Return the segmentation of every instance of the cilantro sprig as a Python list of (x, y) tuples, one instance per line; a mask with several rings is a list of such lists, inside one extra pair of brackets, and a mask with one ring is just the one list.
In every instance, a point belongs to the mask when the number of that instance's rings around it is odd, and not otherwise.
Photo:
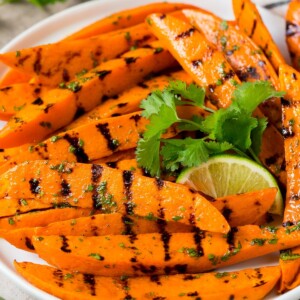
[[(252, 116), (254, 111), (258, 105), (272, 97), (281, 97), (285, 93), (275, 91), (269, 82), (259, 81), (252, 83), (243, 83), (237, 86), (232, 98), (232, 103), (229, 107), (215, 111), (205, 106), (205, 90), (194, 84), (188, 85), (181, 81), (175, 81), (163, 90), (157, 90), (153, 92), (141, 103), (142, 115), (150, 121), (142, 138), (139, 140), (136, 153), (138, 164), (145, 169), (153, 176), (160, 176), (162, 169), (173, 172), (182, 167), (193, 167), (208, 160), (210, 156), (231, 150), (242, 156), (250, 157), (259, 162), (258, 156), (261, 146), (262, 136), (267, 124), (267, 119)], [(202, 138), (196, 139), (191, 138), (181, 139), (162, 139), (163, 133), (175, 123), (182, 130), (199, 131), (206, 135)], [(176, 106), (188, 105), (198, 107), (211, 113), (205, 118), (196, 115), (191, 119), (183, 119), (178, 116)]]

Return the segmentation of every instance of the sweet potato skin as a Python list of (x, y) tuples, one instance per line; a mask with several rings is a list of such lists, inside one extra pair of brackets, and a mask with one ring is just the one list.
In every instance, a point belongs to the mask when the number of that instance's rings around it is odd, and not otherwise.
[[(167, 299), (191, 299), (191, 294), (194, 296), (201, 295), (201, 299), (210, 300), (220, 298), (227, 298), (242, 299), (245, 297), (250, 300), (263, 299), (277, 282), (280, 275), (278, 266), (255, 269), (247, 269), (235, 272), (221, 273), (209, 273), (190, 275), (192, 274), (155, 277), (146, 277), (128, 278), (125, 276), (114, 279), (106, 277), (89, 276), (76, 273), (70, 273), (47, 266), (15, 262), (15, 268), (23, 277), (36, 286), (58, 297), (66, 300), (71, 299), (93, 299), (97, 298), (106, 299), (122, 299), (129, 296), (136, 299), (146, 299), (152, 297)], [(225, 280), (221, 280), (223, 274)], [(264, 284), (260, 284), (263, 280)], [(214, 288), (218, 285), (218, 289)]]

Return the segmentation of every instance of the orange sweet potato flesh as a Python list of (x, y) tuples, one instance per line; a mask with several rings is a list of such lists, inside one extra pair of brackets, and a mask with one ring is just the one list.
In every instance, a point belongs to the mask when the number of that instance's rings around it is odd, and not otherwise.
[(297, 178), (299, 178), (300, 174), (299, 168), (297, 167), (300, 161), (298, 140), (300, 136), (299, 123), (300, 125), (299, 118), (300, 108), (299, 104), (300, 86), (300, 73), (288, 65), (281, 65), (279, 72), (280, 81), (282, 90), (286, 91), (285, 99), (282, 101), (283, 121), (283, 130), (285, 153), (287, 180), (287, 188), (286, 201), (284, 215), (284, 222), (297, 223), (300, 219), (300, 209), (298, 204), (298, 200), (300, 196), (299, 191), (300, 186)]
[(147, 16), (152, 13), (159, 12), (164, 13), (168, 13), (185, 8), (193, 8), (194, 6), (186, 4), (180, 3), (172, 3), (163, 2), (159, 3), (154, 3), (141, 6), (126, 10), (121, 11), (110, 16), (104, 18), (78, 31), (66, 38), (66, 40), (75, 40), (82, 39), (105, 33), (110, 32), (115, 30), (129, 27), (144, 22)]
[[(139, 299), (153, 299), (153, 295), (158, 299), (191, 299), (191, 294), (196, 296), (201, 295), (201, 299), (205, 300), (220, 299), (247, 299), (251, 300), (262, 299), (272, 290), (281, 275), (278, 266), (270, 267), (264, 267), (257, 269), (246, 269), (239, 271), (224, 273), (205, 273), (196, 275), (186, 274), (181, 274), (169, 276), (162, 276), (155, 279), (147, 276), (132, 278), (123, 277), (119, 279), (106, 277), (90, 276), (76, 273), (72, 274), (66, 271), (53, 268), (48, 266), (22, 262), (15, 262), (15, 268), (23, 277), (37, 287), (57, 297), (67, 300), (93, 299), (97, 298), (105, 300), (130, 298)], [(217, 278), (223, 275), (225, 278)]]
[(0, 119), (6, 121), (14, 115), (19, 111), (25, 108), (26, 105), (31, 103), (35, 101), (39, 101), (39, 97), (41, 97), (49, 90), (43, 86), (39, 84), (29, 83), (18, 83), (20, 84), (15, 84), (0, 88)]
[[(64, 235), (83, 236), (121, 235), (126, 231), (127, 225), (124, 221), (124, 218), (122, 214), (115, 213), (113, 214), (99, 214), (91, 216), (76, 218), (64, 221), (57, 221), (43, 227), (28, 227), (11, 230), (0, 230), (0, 236), (16, 247), (24, 250), (34, 252), (32, 245), (32, 243), (28, 243), (32, 238), (34, 236)], [(132, 225), (136, 234), (150, 233), (159, 232), (160, 230), (159, 223), (155, 221), (155, 218), (149, 218), (147, 219), (133, 216), (131, 219)], [(166, 230), (171, 233), (180, 232), (192, 232), (193, 227), (189, 225), (185, 225), (177, 222), (172, 221), (166, 223)]]
[(192, 83), (192, 79), (186, 72), (181, 70), (182, 71), (173, 72), (167, 75), (161, 75), (153, 78), (149, 80), (142, 81), (137, 85), (125, 91), (116, 97), (107, 100), (101, 104), (91, 111), (74, 121), (64, 129), (69, 130), (80, 126), (85, 125), (96, 120), (112, 117), (117, 115), (121, 115), (130, 113), (135, 112), (140, 110), (139, 106), (142, 100), (146, 98), (153, 90), (166, 88), (170, 81), (178, 80), (182, 80), (188, 84)]
[(18, 71), (14, 69), (9, 69), (9, 70), (0, 80), (0, 88), (2, 88), (13, 84), (24, 83), (28, 83), (31, 79), (32, 78), (28, 75)]
[(233, 9), (237, 24), (243, 32), (244, 32), (261, 48), (272, 64), (275, 70), (278, 71), (280, 64), (286, 63), (281, 53), (264, 23), (255, 5), (249, 0), (232, 0)]
[(217, 198), (215, 202), (212, 203), (224, 216), (232, 228), (233, 227), (246, 225), (255, 223), (259, 218), (266, 214), (271, 207), (273, 203), (277, 193), (277, 188), (268, 188), (261, 190), (242, 194), (238, 195), (233, 195), (220, 198)]
[(80, 217), (87, 216), (91, 214), (91, 209), (83, 208), (85, 209), (79, 208), (59, 208), (55, 209), (50, 209), (21, 214), (10, 217), (0, 218), (0, 228), (2, 231), (18, 229), (18, 228), (29, 227), (45, 226), (53, 222), (66, 220)]
[(73, 163), (67, 163), (60, 167), (61, 162), (31, 161), (19, 165), (8, 171), (0, 177), (0, 194), (10, 198), (35, 198), (42, 202), (51, 203), (56, 199), (56, 203), (66, 202), (71, 205), (75, 202), (78, 207), (87, 208), (93, 207), (96, 211), (104, 213), (112, 213), (119, 212), (130, 218), (130, 215), (145, 216), (152, 215), (156, 217), (168, 220), (173, 220), (190, 225), (198, 225), (201, 229), (225, 233), (229, 231), (229, 226), (222, 214), (207, 200), (199, 194), (192, 191), (186, 186), (153, 178), (142, 176), (129, 171), (123, 171), (110, 168), (104, 165), (93, 165)]
[(293, 66), (296, 70), (300, 71), (300, 39), (299, 35), (300, 29), (300, 2), (298, 1), (291, 1), (288, 5), (288, 7), (286, 15), (286, 41), (292, 61)]
[[(198, 31), (188, 23), (180, 19), (173, 16), (161, 14), (153, 14), (148, 17), (148, 23), (151, 30), (157, 38), (163, 42), (171, 53), (178, 61), (185, 71), (190, 74), (197, 84), (206, 88), (208, 96), (213, 103), (219, 107), (227, 106), (231, 99), (235, 86), (234, 82), (239, 82), (238, 78), (234, 73), (222, 53), (216, 50), (205, 38), (203, 34)], [(217, 85), (218, 79), (222, 83)]]
[(54, 206), (50, 203), (45, 203), (31, 199), (0, 199), (0, 218), (3, 217), (7, 217), (22, 213), (23, 213), (27, 212), (35, 210), (34, 211), (52, 208)]
[[(216, 46), (218, 50), (222, 52), (241, 81), (250, 81), (265, 80), (270, 81), (275, 88), (279, 90), (279, 79), (273, 67), (260, 49), (251, 39), (235, 26), (229, 23), (225, 23), (222, 19), (210, 13), (199, 10), (184, 10), (183, 12), (194, 26), (204, 34), (207, 40)], [(260, 107), (265, 116), (268, 117), (269, 121), (281, 131), (281, 106), (280, 99), (276, 98), (265, 102)]]
[[(282, 65), (279, 69), (279, 76), (281, 85), (281, 89), (286, 91), (285, 99), (282, 101), (283, 123), (283, 129), (285, 152), (287, 179), (287, 186), (286, 199), (283, 222), (286, 224), (299, 222), (300, 218), (299, 200), (299, 190), (300, 186), (297, 179), (300, 175), (298, 166), (300, 162), (298, 141), (300, 136), (299, 125), (300, 125), (299, 118), (300, 108), (299, 104), (300, 86), (300, 73), (288, 65)], [(280, 259), (280, 264), (282, 272), (282, 276), (280, 288), (281, 292), (292, 289), (300, 284), (300, 277), (298, 272), (300, 267), (300, 259), (284, 260)], [(291, 250), (293, 254), (300, 254), (300, 248), (298, 247)]]
[[(261, 228), (255, 225), (247, 225), (234, 228), (226, 235), (218, 233), (203, 232), (198, 230), (193, 233), (176, 233), (170, 234), (166, 231), (159, 233), (144, 234), (127, 236), (119, 235), (92, 237), (60, 236), (51, 236), (33, 237), (32, 242), (38, 255), (49, 263), (59, 268), (102, 276), (120, 276), (124, 274), (131, 276), (147, 274), (198, 273), (220, 267), (231, 265), (280, 250), (290, 248), (300, 244), (300, 233), (298, 227), (274, 228)], [(95, 259), (95, 254), (99, 255), (99, 259)], [(136, 262), (131, 262), (134, 256)]]
[[(68, 83), (69, 88), (65, 89), (60, 88), (51, 90), (45, 94), (41, 101), (37, 104), (28, 105), (14, 116), (5, 126), (0, 133), (0, 147), (3, 148), (15, 147), (30, 142), (38, 142), (56, 130), (70, 123), (77, 113), (91, 110), (101, 103), (103, 96), (108, 97), (115, 95), (136, 84), (145, 76), (153, 72), (157, 72), (169, 67), (174, 66), (175, 61), (166, 49), (165, 51), (160, 42), (154, 42), (150, 44), (150, 48), (141, 48), (125, 53), (121, 58), (108, 61), (102, 64), (74, 81)], [(156, 51), (159, 47), (160, 51)]]
[[(222, 53), (217, 50), (205, 39), (204, 35), (197, 31), (189, 24), (172, 16), (154, 14), (149, 17), (151, 21), (149, 26), (155, 35), (164, 42), (167, 48), (196, 83), (207, 88), (209, 100), (218, 107), (226, 107), (230, 105), (233, 91), (234, 92), (236, 84), (241, 82), (238, 78)], [(263, 163), (279, 180), (283, 186), (286, 184), (286, 174), (283, 168), (283, 155), (284, 151), (283, 146), (283, 140), (280, 134), (272, 124), (265, 130), (262, 143), (262, 149), (259, 158)], [(258, 109), (255, 113), (264, 116)]]
[(12, 68), (14, 68), (31, 76), (37, 78), (38, 82), (44, 85), (55, 88), (62, 82), (67, 82), (73, 79), (76, 75), (79, 76), (94, 68), (103, 62), (117, 57), (130, 50), (131, 46), (139, 47), (154, 40), (154, 36), (150, 33), (146, 25), (142, 23), (133, 27), (86, 39), (82, 39), (73, 41), (63, 41), (51, 44), (37, 46), (30, 48), (19, 50), (17, 56), (15, 51), (2, 54), (0, 54), (0, 61)]

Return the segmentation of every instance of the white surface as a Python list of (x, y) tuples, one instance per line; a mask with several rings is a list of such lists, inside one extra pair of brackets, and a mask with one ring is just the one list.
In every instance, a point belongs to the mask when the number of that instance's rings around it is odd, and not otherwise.
[[(16, 38), (0, 51), (3, 52), (19, 49), (30, 46), (40, 44), (56, 41), (68, 34), (102, 17), (123, 9), (137, 6), (137, 0), (102, 0), (100, 1), (95, 1), (82, 4), (64, 11), (45, 20), (39, 23)], [(34, 298), (42, 300), (50, 300), (57, 299), (49, 295), (32, 286), (15, 272), (12, 264), (14, 259), (18, 261), (29, 261), (41, 263), (37, 256), (17, 249), (10, 245), (5, 241), (0, 239), (0, 269), (6, 279), (18, 286)], [(284, 37), (285, 24), (283, 19), (261, 8), (262, 16), (286, 58), (288, 58)], [(181, 2), (193, 4), (212, 11), (223, 18), (232, 19), (233, 17), (230, 4), (230, 0), (185, 0)], [(277, 256), (269, 255), (269, 256), (250, 261), (234, 266), (234, 269), (273, 264), (277, 262)], [(298, 300), (300, 297), (300, 288), (299, 288), (276, 298), (282, 300)], [(10, 294), (9, 290), (5, 290), (5, 294), (9, 293), (5, 300), (19, 300), (30, 299), (25, 297), (21, 298), (10, 298)], [(142, 5), (151, 2), (160, 2), (160, 0), (139, 0), (138, 5)], [(0, 76), (4, 74), (7, 68), (0, 64)], [(275, 299), (275, 294), (273, 294), (268, 299)], [(2, 292), (0, 288), (0, 296)]]

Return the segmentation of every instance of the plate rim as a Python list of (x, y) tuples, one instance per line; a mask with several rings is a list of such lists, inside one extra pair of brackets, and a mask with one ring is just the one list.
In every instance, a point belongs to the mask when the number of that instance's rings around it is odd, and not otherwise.
[[(88, 11), (94, 8), (99, 8), (107, 6), (111, 8), (107, 9), (112, 12), (118, 11), (114, 5), (115, 4), (120, 4), (120, 10), (123, 9), (137, 6), (135, 0), (123, 0), (94, 0), (92, 1), (84, 2), (65, 9), (42, 20), (33, 25), (18, 35), (0, 49), (0, 53), (15, 50), (20, 46), (17, 46), (21, 44), (32, 35), (34, 36), (39, 33), (40, 30), (49, 24), (54, 23), (57, 19), (61, 20), (65, 17), (70, 18), (73, 14), (77, 14), (83, 11)], [(1, 258), (1, 253), (0, 256), (0, 272), (7, 277), (18, 287), (23, 291), (34, 298), (42, 300), (54, 300), (58, 298), (34, 286), (26, 280), (14, 270), (10, 268)], [(275, 300), (295, 300), (299, 299), (300, 291), (300, 286), (284, 294), (276, 296)], [(259, 10), (264, 14), (277, 18), (282, 19), (281, 17), (258, 5)], [(193, 0), (169, 0), (169, 2), (182, 2), (189, 3), (201, 6), (201, 4), (206, 0), (202, 0), (197, 3)], [(162, 0), (141, 0), (138, 5), (143, 5), (147, 3), (156, 2), (162, 2)], [(1, 64), (0, 67), (0, 76), (6, 72), (7, 68)], [(59, 35), (62, 37), (72, 33), (73, 30), (68, 31), (68, 30)], [(86, 25), (96, 20), (83, 18)], [(100, 12), (99, 13), (98, 19), (106, 15), (106, 13)], [(2, 239), (0, 239), (0, 249), (3, 242), (8, 243)], [(231, 0), (225, 0), (229, 2)], [(50, 29), (51, 32), (54, 29)]]

